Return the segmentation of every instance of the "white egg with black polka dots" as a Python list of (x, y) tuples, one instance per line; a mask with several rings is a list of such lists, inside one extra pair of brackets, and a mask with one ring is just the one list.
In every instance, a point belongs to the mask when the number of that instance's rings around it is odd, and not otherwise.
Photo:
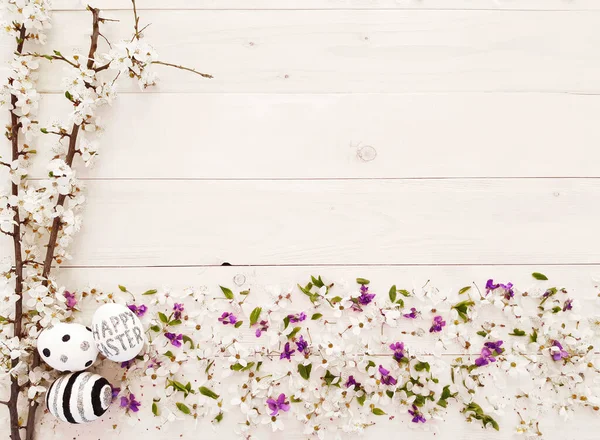
[(75, 372), (84, 370), (93, 365), (98, 355), (98, 350), (94, 341), (91, 329), (80, 324), (72, 323), (59, 323), (44, 330), (39, 336), (37, 342), (37, 349), (41, 359), (51, 367), (59, 371), (66, 372)]

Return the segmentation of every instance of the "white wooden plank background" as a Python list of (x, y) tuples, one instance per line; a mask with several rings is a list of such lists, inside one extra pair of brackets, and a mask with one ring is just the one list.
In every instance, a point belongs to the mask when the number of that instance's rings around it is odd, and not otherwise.
[[(591, 277), (600, 275), (600, 240), (597, 233), (600, 193), (597, 117), (600, 109), (600, 2), (596, 0), (186, 0), (138, 0), (143, 22), (153, 23), (146, 33), (165, 61), (184, 62), (216, 76), (209, 81), (161, 68), (162, 85), (150, 93), (139, 93), (135, 84), (127, 85), (108, 117), (109, 122), (97, 168), (79, 171), (89, 181), (84, 226), (73, 248), (73, 258), (59, 274), (72, 290), (91, 284), (107, 289), (123, 284), (136, 293), (165, 284), (173, 287), (230, 285), (237, 274), (260, 296), (266, 285), (292, 285), (314, 273), (337, 279), (371, 278), (374, 289), (388, 289), (390, 285), (418, 286), (429, 280), (440, 288), (458, 288), (473, 281), (483, 285), (489, 277), (513, 281), (523, 289), (535, 283), (529, 274), (541, 270), (553, 283), (567, 287), (582, 304), (593, 304), (600, 290)], [(89, 18), (80, 0), (55, 0), (54, 30), (48, 46), (64, 51), (85, 46), (87, 40), (72, 37), (89, 34)], [(115, 435), (111, 413), (101, 423), (79, 428), (55, 424), (50, 416), (42, 418), (42, 438), (76, 438), (88, 440)], [(41, 121), (62, 118), (68, 108), (60, 90), (60, 64), (43, 70)], [(598, 419), (582, 416), (571, 425), (549, 416), (546, 425), (549, 439), (597, 439)], [(509, 429), (495, 434), (467, 424), (455, 413), (437, 439), (512, 439)], [(110, 9), (103, 15), (122, 20), (104, 33), (110, 38), (121, 38), (132, 19), (128, 0), (97, 0), (94, 5)], [(432, 438), (432, 434), (411, 431), (396, 421), (367, 430), (366, 439), (398, 434), (417, 439)], [(133, 428), (121, 423), (115, 433), (123, 436), (144, 433), (152, 440), (166, 436), (150, 426)], [(167, 434), (171, 437), (196, 438), (195, 426), (183, 423)], [(215, 432), (202, 426), (203, 438), (234, 439), (227, 427)], [(289, 426), (285, 439), (303, 439), (301, 427)], [(2, 39), (0, 50), (3, 61), (9, 57), (12, 43)], [(35, 166), (31, 177), (44, 177), (44, 167)], [(260, 439), (284, 438), (263, 431)], [(10, 248), (2, 241), (1, 255), (10, 254)], [(219, 267), (225, 261), (238, 267)]]

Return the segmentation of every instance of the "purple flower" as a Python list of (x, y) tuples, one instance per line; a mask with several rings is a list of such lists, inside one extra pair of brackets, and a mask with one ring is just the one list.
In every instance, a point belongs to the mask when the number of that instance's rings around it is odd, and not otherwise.
[(573, 306), (573, 300), (571, 299), (566, 299), (563, 306), (563, 312), (567, 311), (568, 310), (572, 310)]
[(486, 347), (491, 350), (495, 352), (496, 356), (497, 355), (501, 354), (504, 350), (500, 347), (503, 345), (503, 340), (499, 340), (495, 342), (486, 342), (483, 347)]
[(178, 334), (166, 332), (164, 335), (165, 335), (165, 337), (171, 341), (171, 344), (177, 347), (181, 347), (182, 345), (183, 334)]
[(133, 313), (139, 317), (143, 317), (147, 310), (147, 306), (142, 304), (139, 307), (134, 304), (130, 304), (126, 306), (133, 312)]
[(130, 393), (128, 397), (122, 396), (121, 399), (120, 403), (120, 407), (126, 408), (126, 410), (130, 410), (134, 412), (138, 412), (139, 410), (139, 406), (142, 404), (135, 399), (135, 395)]
[(552, 343), (552, 347), (550, 352), (554, 361), (558, 361), (569, 357), (568, 351), (564, 350), (562, 345), (559, 341), (555, 340)]
[(181, 319), (182, 313), (184, 310), (184, 305), (179, 303), (175, 303), (173, 307), (174, 314), (174, 318), (177, 319)]
[(121, 389), (117, 387), (112, 387), (111, 385), (112, 393), (112, 401), (114, 401), (118, 396), (121, 390)]
[(408, 410), (408, 412), (412, 417), (412, 422), (414, 423), (418, 423), (420, 422), (425, 424), (426, 420), (420, 411), (419, 411), (417, 406), (413, 404), (412, 406), (412, 410)]
[(304, 340), (303, 336), (300, 336), (300, 340), (296, 341), (297, 350), (300, 352), (304, 352), (305, 354), (308, 350), (308, 342)]
[(128, 368), (134, 363), (134, 359), (130, 359), (132, 360), (125, 361), (120, 363), (121, 368)]
[(277, 416), (280, 410), (286, 412), (290, 410), (290, 406), (288, 401), (287, 403), (285, 394), (281, 393), (276, 400), (272, 398), (267, 399), (267, 404), (270, 410), (272, 411), (270, 415), (273, 416)]
[(381, 365), (379, 367), (379, 372), (381, 375), (381, 382), (386, 385), (395, 385), (397, 384), (397, 380), (389, 374), (390, 372)]
[(367, 305), (372, 302), (373, 299), (375, 298), (376, 294), (370, 294), (368, 290), (368, 286), (363, 284), (362, 286), (361, 284), (360, 290), (361, 294), (358, 298), (358, 302), (362, 305)]
[(64, 291), (63, 295), (66, 299), (66, 305), (68, 309), (72, 309), (76, 306), (78, 302), (74, 294), (68, 291)]
[(296, 323), (301, 322), (305, 320), (307, 316), (306, 315), (304, 312), (300, 312), (302, 313), (294, 315), (291, 314), (286, 317), (288, 318), (290, 323)]
[(403, 317), (410, 319), (416, 319), (418, 315), (416, 308), (412, 307), (411, 310), (411, 312), (407, 314), (403, 314)]
[(353, 376), (351, 374), (345, 384), (346, 388), (354, 387), (355, 389), (360, 388), (361, 384), (357, 382)]
[(224, 313), (218, 319), (218, 321), (222, 323), (223, 325), (234, 324), (237, 322), (237, 319), (233, 313), (226, 312), (222, 312)]
[(447, 324), (446, 323), (442, 318), (441, 316), (435, 316), (433, 320), (433, 323), (429, 331), (431, 333), (437, 332), (441, 332), (443, 327)]
[(291, 356), (295, 353), (295, 350), (290, 349), (290, 344), (291, 343), (287, 342), (284, 347), (284, 351), (280, 354), (280, 359), (286, 359), (291, 360)]
[(262, 332), (264, 332), (268, 330), (269, 326), (268, 321), (264, 320), (261, 320), (258, 324), (259, 327), (257, 328), (255, 333), (256, 337), (260, 337), (262, 334)]
[(405, 351), (404, 353), (405, 348), (403, 343), (401, 342), (397, 342), (390, 345), (389, 348), (394, 351), (394, 352), (393, 356), (396, 361), (399, 362), (405, 357)]
[(492, 279), (489, 279), (486, 283), (486, 295), (488, 294), (492, 291), (496, 289), (500, 288), (504, 290), (504, 297), (508, 300), (514, 297), (513, 283), (510, 282), (506, 284), (498, 283), (499, 284), (494, 284)]

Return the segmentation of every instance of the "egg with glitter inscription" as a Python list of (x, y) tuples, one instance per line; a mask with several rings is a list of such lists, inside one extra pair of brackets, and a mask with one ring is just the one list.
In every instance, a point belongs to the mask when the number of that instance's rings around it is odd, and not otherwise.
[(145, 336), (142, 324), (138, 317), (130, 310), (125, 306), (117, 304), (105, 304), (97, 309), (93, 316), (91, 329), (93, 338), (100, 353), (110, 360), (118, 362), (122, 362), (130, 360), (137, 356), (143, 349), (145, 342)]
[(112, 388), (108, 381), (100, 375), (89, 372), (83, 371), (63, 375), (53, 382), (46, 395), (46, 404), (50, 413), (60, 420), (75, 424), (91, 422), (103, 415), (109, 407), (112, 401)]
[(44, 330), (39, 336), (37, 342), (37, 349), (41, 359), (51, 367), (62, 372), (73, 372), (85, 370), (95, 362), (98, 354), (98, 350), (94, 341), (91, 329), (76, 323), (58, 323)]

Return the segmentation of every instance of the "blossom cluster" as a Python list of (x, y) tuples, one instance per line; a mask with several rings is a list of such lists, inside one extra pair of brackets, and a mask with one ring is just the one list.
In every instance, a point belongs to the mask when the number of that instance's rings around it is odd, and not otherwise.
[[(490, 429), (510, 429), (534, 438), (543, 431), (542, 415), (554, 411), (568, 419), (575, 411), (586, 410), (597, 416), (600, 408), (600, 372), (594, 343), (600, 334), (600, 319), (587, 319), (577, 314), (576, 304), (566, 289), (543, 286), (521, 292), (512, 285), (513, 295), (506, 295), (506, 287), (497, 286), (480, 293), (475, 284), (443, 293), (429, 284), (421, 288), (373, 290), (369, 281), (359, 277), (358, 283), (330, 282), (314, 276), (309, 283), (287, 288), (266, 287), (261, 291), (220, 289), (150, 290), (136, 297), (123, 287), (114, 295), (93, 288), (81, 293), (81, 299), (127, 304), (142, 320), (147, 329), (148, 344), (145, 353), (116, 370), (107, 362), (98, 369), (115, 383), (124, 414), (136, 414), (129, 422), (154, 417), (163, 431), (172, 422), (187, 417), (211, 420), (216, 427), (225, 417), (242, 438), (260, 438), (261, 429), (281, 430), (289, 423), (301, 423), (305, 434), (330, 439), (341, 433), (359, 433), (381, 420), (397, 419), (414, 428), (438, 431), (452, 409), (462, 412), (468, 421), (475, 421)], [(503, 426), (505, 413), (519, 413), (518, 426)]]

